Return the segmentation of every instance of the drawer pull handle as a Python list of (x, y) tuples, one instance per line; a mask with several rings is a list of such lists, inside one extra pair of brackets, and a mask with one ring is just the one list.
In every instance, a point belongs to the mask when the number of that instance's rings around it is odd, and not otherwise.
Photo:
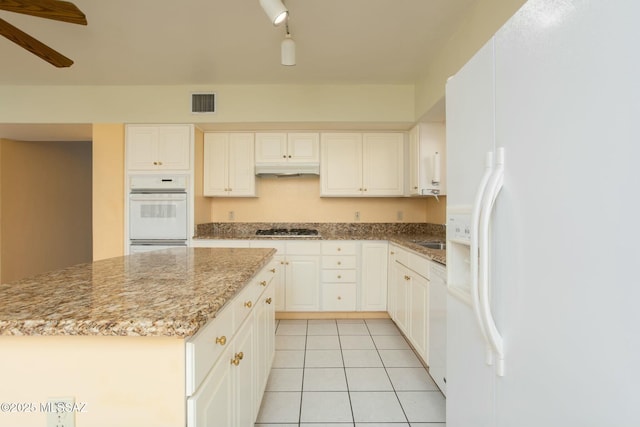
[(275, 274), (276, 273), (276, 269), (274, 268), (272, 269), (269, 270), (269, 271)]
[(272, 302), (272, 298), (270, 297), (265, 300), (267, 304), (271, 304)]
[(239, 360), (237, 357), (233, 359), (231, 359), (231, 364), (236, 365), (234, 366), (238, 366), (240, 362), (240, 358)]
[(245, 307), (250, 308), (252, 307), (252, 301), (248, 301), (244, 303)]
[(263, 282), (262, 280), (259, 284), (262, 286), (266, 286), (267, 284), (267, 282), (263, 280)]
[(224, 346), (225, 345), (227, 340), (225, 335), (220, 337), (216, 337), (215, 342), (217, 344), (221, 344), (219, 345)]

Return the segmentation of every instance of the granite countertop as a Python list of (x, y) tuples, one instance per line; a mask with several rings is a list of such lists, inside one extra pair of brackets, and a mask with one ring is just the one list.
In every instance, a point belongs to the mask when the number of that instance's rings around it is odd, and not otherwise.
[(275, 253), (275, 249), (243, 248), (175, 248), (160, 251), (113, 258), (75, 266), (0, 285), (0, 335), (75, 335), (122, 336), (157, 336), (185, 338), (193, 335), (209, 320), (268, 263)]
[(198, 231), (193, 239), (208, 240), (295, 240), (295, 237), (265, 236), (255, 234), (255, 229), (278, 228), (314, 228), (319, 230), (319, 236), (298, 238), (300, 240), (387, 240), (404, 247), (443, 265), (446, 265), (446, 250), (439, 250), (424, 248), (413, 241), (446, 241), (444, 225), (417, 223), (281, 223), (211, 223), (198, 225)]

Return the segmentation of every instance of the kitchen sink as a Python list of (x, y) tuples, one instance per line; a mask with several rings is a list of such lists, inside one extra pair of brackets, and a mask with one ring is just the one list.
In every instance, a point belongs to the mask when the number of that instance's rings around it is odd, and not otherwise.
[(446, 242), (434, 241), (413, 241), (413, 243), (417, 244), (423, 247), (430, 249), (445, 250), (446, 248)]

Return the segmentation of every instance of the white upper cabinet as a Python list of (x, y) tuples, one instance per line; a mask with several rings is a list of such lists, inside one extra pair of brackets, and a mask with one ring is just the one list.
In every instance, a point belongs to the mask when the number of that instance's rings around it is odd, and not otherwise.
[(410, 196), (431, 195), (446, 195), (446, 135), (444, 123), (419, 123), (409, 133), (409, 187), (408, 192)]
[(175, 170), (190, 170), (190, 165), (193, 125), (126, 125), (126, 161), (128, 170), (141, 170), (145, 171), (156, 170), (160, 171)]
[(321, 135), (321, 196), (367, 196), (371, 197), (390, 196), (403, 196), (404, 133), (327, 133)]
[(280, 163), (303, 164), (311, 163), (316, 164), (319, 162), (319, 134), (311, 132), (289, 133), (258, 132), (255, 136), (256, 140), (256, 164), (275, 164)]
[(204, 196), (236, 197), (251, 197), (256, 195), (255, 186), (254, 161), (254, 133), (219, 133), (205, 133), (204, 140)]

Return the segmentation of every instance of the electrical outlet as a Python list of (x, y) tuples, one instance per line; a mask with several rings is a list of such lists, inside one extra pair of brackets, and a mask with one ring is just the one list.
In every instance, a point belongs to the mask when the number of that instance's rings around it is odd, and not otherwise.
[(355, 221), (360, 221), (360, 213), (361, 212), (357, 211), (355, 213)]
[(233, 211), (229, 211), (228, 214), (228, 220), (233, 221), (235, 218), (235, 212)]
[(403, 211), (397, 211), (397, 221), (403, 221)]
[(47, 427), (75, 427), (75, 399), (72, 397), (60, 397), (58, 398), (49, 398), (47, 404)]

